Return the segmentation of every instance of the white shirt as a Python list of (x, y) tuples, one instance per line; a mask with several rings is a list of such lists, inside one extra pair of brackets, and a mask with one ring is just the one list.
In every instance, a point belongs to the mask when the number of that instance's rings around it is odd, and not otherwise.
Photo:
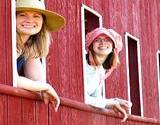
[[(85, 99), (85, 103), (95, 107), (102, 108), (111, 108), (111, 106), (118, 103), (116, 100), (118, 99), (119, 101), (123, 101), (123, 102), (127, 100), (125, 100), (116, 98), (106, 99), (105, 96), (105, 69), (101, 66), (96, 67), (96, 68), (90, 65), (86, 62), (85, 65), (85, 69), (84, 67), (85, 72), (84, 77), (85, 81), (84, 86)], [(130, 102), (130, 108), (132, 104)]]
[(105, 80), (103, 79), (105, 75), (105, 70), (102, 65), (100, 66), (94, 67), (90, 65), (86, 62), (85, 67), (85, 76), (84, 74), (85, 80), (84, 86), (85, 98), (85, 103), (88, 104), (89, 104), (96, 107), (103, 108), (106, 106), (105, 94), (104, 89), (105, 91)]

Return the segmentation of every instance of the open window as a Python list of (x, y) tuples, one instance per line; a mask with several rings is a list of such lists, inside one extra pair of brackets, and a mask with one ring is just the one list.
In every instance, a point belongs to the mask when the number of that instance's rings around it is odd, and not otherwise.
[[(82, 3), (81, 10), (81, 19), (82, 23), (81, 21), (82, 27), (82, 50), (83, 66), (83, 74), (84, 75), (85, 67), (86, 57), (85, 42), (85, 35), (89, 32), (96, 28), (101, 27), (102, 27), (102, 17), (99, 13), (94, 10), (83, 4)], [(105, 87), (103, 87), (103, 95), (105, 95)], [(84, 87), (84, 100), (85, 98), (85, 91), (86, 89), (84, 85)], [(85, 76), (82, 77), (84, 78), (84, 84), (86, 81)]]
[(127, 77), (128, 91), (128, 95), (129, 99), (132, 103), (133, 104), (131, 112), (131, 114), (141, 116), (143, 116), (143, 107), (142, 90), (142, 86), (141, 69), (140, 52), (140, 40), (133, 36), (128, 33), (125, 34), (126, 53), (126, 57), (127, 73)]
[[(13, 84), (13, 87), (17, 87), (17, 75), (16, 77), (17, 69), (17, 63), (16, 58), (17, 60), (16, 56), (17, 58), (16, 47), (16, 24), (15, 26), (16, 22), (16, 0), (12, 0), (12, 72), (13, 82), (12, 80)], [(46, 81), (46, 63), (45, 59), (42, 59), (42, 64), (44, 68), (44, 74), (45, 76), (44, 77)]]
[(160, 50), (158, 50), (157, 53), (157, 67), (158, 81), (158, 85), (159, 99), (159, 112), (160, 110)]

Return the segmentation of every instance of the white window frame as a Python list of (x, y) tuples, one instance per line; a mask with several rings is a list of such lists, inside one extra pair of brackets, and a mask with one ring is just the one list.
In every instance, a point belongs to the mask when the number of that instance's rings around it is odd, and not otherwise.
[[(85, 49), (85, 10), (86, 10), (92, 13), (98, 17), (99, 17), (99, 27), (102, 27), (102, 17), (98, 12), (87, 6), (83, 4), (82, 3), (81, 10), (81, 22), (82, 36), (82, 54), (83, 66), (83, 81), (84, 83), (88, 80), (84, 79), (87, 77), (84, 76), (85, 74), (84, 75), (85, 67), (86, 57), (86, 53), (87, 53)], [(85, 84), (84, 86), (84, 100), (85, 98), (85, 89), (86, 91)], [(105, 86), (102, 88), (104, 88), (103, 91), (103, 95), (105, 95)]]
[[(16, 59), (17, 55), (16, 50), (16, 24), (15, 26), (16, 22), (16, 4), (15, 0), (12, 0), (11, 6), (12, 4), (11, 9), (12, 15), (11, 19), (12, 25), (12, 74), (13, 82), (12, 80), (13, 84), (13, 87), (17, 87), (17, 74), (16, 76), (17, 72), (17, 63)], [(44, 68), (44, 81), (46, 81), (46, 60), (44, 57), (42, 60), (42, 64)]]
[(158, 50), (157, 53), (157, 73), (158, 77), (157, 75), (158, 81), (158, 89), (159, 103), (159, 112), (160, 110), (160, 66), (159, 68), (160, 64), (160, 61), (159, 63), (160, 58), (159, 60), (160, 50)]
[(11, 11), (12, 9), (11, 13), (12, 11), (12, 19), (11, 17), (12, 21), (12, 74), (13, 82), (12, 80), (13, 84), (13, 87), (17, 87), (17, 74), (16, 76), (17, 72), (17, 68), (16, 59), (17, 55), (16, 50), (16, 24), (15, 26), (16, 22), (16, 4), (15, 0), (10, 1), (12, 2), (12, 6)]
[[(131, 101), (130, 94), (130, 85), (129, 70), (129, 63), (128, 59), (129, 61), (128, 56), (128, 37), (129, 37), (133, 39), (137, 42), (137, 54), (138, 58), (137, 56), (138, 60), (138, 69), (139, 83), (140, 100), (140, 106), (141, 116), (144, 117), (143, 106), (143, 99), (142, 84), (142, 76), (141, 65), (141, 61), (140, 46), (140, 40), (127, 32), (125, 32), (125, 38), (126, 52), (126, 64), (127, 78), (128, 92), (128, 100)], [(131, 114), (131, 111), (130, 112)]]

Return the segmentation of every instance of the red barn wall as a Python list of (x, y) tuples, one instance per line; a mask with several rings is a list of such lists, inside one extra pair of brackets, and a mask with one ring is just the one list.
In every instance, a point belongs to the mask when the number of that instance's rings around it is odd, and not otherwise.
[[(123, 1), (125, 0), (118, 1), (114, 1), (110, 0), (106, 1), (102, 0), (101, 1), (97, 0), (75, 1), (71, 0), (68, 2), (63, 1), (55, 2), (59, 4), (50, 3), (49, 7), (54, 9), (64, 15), (66, 19), (66, 27), (55, 35), (57, 36), (54, 40), (54, 42), (51, 48), (57, 52), (57, 53), (50, 52), (48, 64), (50, 67), (47, 74), (54, 74), (53, 77), (49, 75), (49, 81), (58, 84), (58, 88), (62, 96), (67, 98), (74, 99), (79, 101), (83, 101), (82, 65), (82, 61), (78, 61), (82, 58), (81, 49), (81, 36), (80, 7), (82, 3), (83, 3), (92, 8), (98, 12), (103, 16), (103, 25), (106, 27), (112, 28), (119, 32), (122, 36), (124, 41), (124, 33), (127, 32), (140, 39), (141, 62), (142, 68), (142, 83), (144, 112), (144, 116), (158, 118), (159, 116), (158, 105), (158, 90), (156, 53), (159, 48), (158, 43), (159, 19), (158, 12), (160, 3), (156, 0), (150, 1), (151, 0)], [(120, 55), (121, 61), (121, 65), (112, 75), (107, 81), (107, 96), (112, 97), (119, 96), (117, 97), (127, 98), (127, 89), (126, 70), (125, 45)], [(55, 62), (55, 66), (51, 66), (51, 62)], [(155, 112), (154, 115), (149, 112), (151, 111)]]
[[(119, 32), (122, 36), (124, 41), (124, 33), (127, 32), (140, 39), (142, 74), (143, 103), (144, 109), (144, 116), (159, 119), (158, 88), (156, 58), (156, 53), (160, 46), (159, 42), (160, 38), (158, 35), (160, 28), (160, 16), (158, 12), (160, 12), (160, 1), (156, 0), (135, 0), (137, 1), (129, 0), (78, 0), (46, 0), (47, 8), (60, 13), (66, 18), (66, 26), (60, 31), (56, 33), (53, 33), (53, 42), (50, 48), (50, 52), (47, 58), (47, 81), (52, 84), (58, 92), (60, 96), (76, 101), (83, 102), (83, 73), (82, 69), (81, 24), (81, 4), (83, 3), (100, 13), (103, 17), (103, 24), (105, 27), (112, 28)], [(49, 124), (54, 125), (77, 125), (81, 124), (88, 125), (96, 125), (101, 124), (103, 125), (112, 123), (113, 125), (119, 124), (120, 119), (116, 117), (98, 113), (82, 110), (62, 104), (58, 113), (55, 113), (51, 107), (46, 105), (41, 101), (18, 97), (1, 93), (0, 96), (0, 125), (45, 125)], [(3, 84), (12, 85), (12, 79), (11, 50), (12, 52), (11, 43), (11, 0), (1, 0), (0, 3), (0, 76), (0, 83)], [(119, 68), (112, 74), (107, 81), (107, 97), (119, 97), (127, 99), (127, 89), (126, 66), (126, 61), (125, 44), (120, 56), (121, 64)], [(124, 124), (139, 125), (149, 125), (152, 123), (141, 122), (134, 120), (130, 120)]]
[[(12, 72), (11, 53), (12, 50), (11, 45), (11, 15), (11, 1), (9, 0), (3, 0), (1, 1), (0, 2), (0, 83), (8, 85), (11, 85), (12, 83)], [(13, 103), (8, 103), (8, 99), (6, 95), (0, 94), (0, 121), (1, 125), (6, 125), (8, 122), (7, 117), (8, 119), (8, 113), (10, 109), (8, 106)]]

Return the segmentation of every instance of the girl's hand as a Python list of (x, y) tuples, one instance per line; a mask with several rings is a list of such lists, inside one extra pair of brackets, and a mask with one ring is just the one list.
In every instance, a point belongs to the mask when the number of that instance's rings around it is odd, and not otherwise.
[(124, 116), (122, 121), (120, 122), (125, 122), (127, 120), (128, 116), (128, 114), (126, 113), (128, 113), (130, 108), (132, 107), (132, 103), (128, 101), (122, 99), (116, 98), (114, 99), (115, 103), (113, 106), (113, 110), (117, 113), (119, 113), (123, 115)]
[(114, 99), (117, 101), (118, 101), (122, 108), (125, 109), (127, 113), (128, 113), (132, 106), (132, 103), (129, 101), (117, 98)]
[(53, 87), (49, 84), (48, 83), (49, 87), (48, 90), (42, 92), (43, 96), (43, 97), (45, 104), (47, 104), (51, 103), (57, 113), (58, 108), (60, 104), (60, 99)]
[(123, 109), (119, 103), (116, 104), (112, 106), (114, 107), (112, 107), (115, 112), (118, 113), (122, 114), (123, 116), (123, 118), (121, 122), (125, 122), (127, 120), (128, 116), (128, 115), (125, 109)]

